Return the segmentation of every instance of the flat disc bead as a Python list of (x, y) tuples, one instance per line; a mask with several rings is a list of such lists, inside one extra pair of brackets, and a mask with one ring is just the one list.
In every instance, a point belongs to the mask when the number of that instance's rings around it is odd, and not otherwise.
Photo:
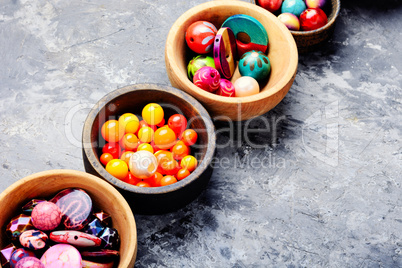
[(45, 201), (38, 204), (33, 208), (31, 217), (32, 219), (32, 223), (34, 226), (36, 228), (43, 231), (47, 231), (55, 229), (60, 223), (62, 218), (62, 215), (60, 210), (58, 206), (54, 203), (46, 201)]
[(242, 76), (236, 80), (234, 84), (235, 90), (235, 97), (244, 97), (253, 95), (258, 94), (260, 90), (258, 82), (253, 78), (248, 76)]

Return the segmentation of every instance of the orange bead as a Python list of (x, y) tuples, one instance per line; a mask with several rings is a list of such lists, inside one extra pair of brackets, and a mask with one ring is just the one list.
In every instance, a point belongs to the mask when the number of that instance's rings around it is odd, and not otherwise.
[(190, 149), (183, 141), (179, 141), (173, 146), (172, 151), (173, 155), (176, 160), (180, 160), (185, 156), (189, 155), (190, 153)]
[(105, 168), (107, 172), (111, 174), (113, 176), (121, 180), (124, 180), (126, 177), (128, 173), (128, 167), (125, 161), (124, 161), (120, 159), (113, 159), (107, 163), (106, 168)]
[(128, 183), (132, 185), (136, 185), (138, 182), (142, 181), (142, 180), (136, 177), (129, 172), (128, 173), (125, 179), (124, 178), (124, 182)]
[(198, 136), (196, 132), (192, 129), (186, 129), (182, 134), (181, 139), (186, 145), (190, 146), (196, 143)]
[(185, 178), (191, 174), (189, 170), (188, 172), (188, 169), (180, 169), (177, 173), (176, 178), (177, 176), (177, 180), (181, 180)]
[(168, 175), (166, 176), (165, 176), (161, 179), (160, 184), (161, 186), (165, 186), (170, 185), (177, 182), (177, 180), (174, 176)]
[(145, 181), (141, 181), (137, 183), (136, 186), (141, 187), (151, 187), (149, 183)]
[(125, 149), (126, 150), (135, 151), (138, 145), (138, 139), (136, 135), (132, 133), (126, 133), (122, 138), (120, 142), (121, 147)]
[(120, 159), (126, 162), (127, 166), (129, 163), (130, 158), (134, 152), (132, 151), (124, 151), (121, 156)]
[(160, 185), (160, 181), (163, 177), (163, 175), (161, 173), (157, 172), (155, 172), (155, 174), (148, 179), (147, 178), (147, 182), (152, 186), (150, 187), (158, 187), (162, 185)]
[(172, 129), (171, 130), (168, 126), (164, 127), (166, 126), (160, 128), (155, 132), (154, 139), (155, 145), (162, 149), (168, 149), (172, 148), (175, 144), (176, 140), (176, 135)]
[(112, 154), (108, 153), (103, 153), (100, 158), (101, 163), (106, 166), (109, 161), (113, 159), (113, 158)]
[(107, 120), (102, 126), (101, 130), (101, 134), (104, 139), (109, 142), (117, 142), (121, 139), (124, 134), (124, 132), (121, 128), (120, 130), (119, 124), (117, 120)]
[(158, 167), (162, 174), (167, 175), (175, 175), (180, 170), (180, 166), (178, 162), (177, 161), (173, 159), (173, 160), (163, 162), (159, 167), (158, 165)]
[(194, 156), (190, 155), (187, 155), (181, 160), (180, 165), (183, 169), (187, 169), (191, 172), (195, 170), (197, 166), (197, 160)]

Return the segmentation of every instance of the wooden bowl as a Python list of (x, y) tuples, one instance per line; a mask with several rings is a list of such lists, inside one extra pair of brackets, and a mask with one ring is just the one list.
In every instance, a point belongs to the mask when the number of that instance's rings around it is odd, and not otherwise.
[[(240, 1), (211, 1), (197, 6), (187, 11), (178, 18), (171, 28), (167, 37), (165, 48), (165, 60), (168, 76), (172, 85), (185, 91), (193, 96), (203, 104), (215, 119), (224, 121), (228, 120), (241, 121), (256, 117), (267, 112), (276, 106), (285, 96), (289, 90), (294, 80), (296, 73), (298, 61), (298, 54), (296, 45), (294, 40), (288, 29), (272, 14), (266, 10), (253, 4)], [(245, 14), (253, 17), (263, 24), (269, 36), (269, 46), (268, 57), (271, 63), (272, 70), (268, 82), (260, 84), (261, 92), (255, 95), (246, 97), (225, 97), (204, 91), (193, 84), (187, 76), (187, 64), (194, 55), (187, 47), (184, 36), (187, 28), (194, 22), (201, 20), (205, 20), (211, 22), (219, 29), (223, 22), (229, 17), (236, 14)], [(238, 69), (232, 79), (233, 83), (240, 75)]]
[[(189, 95), (177, 89), (167, 86), (148, 84), (137, 84), (113, 91), (100, 100), (90, 112), (85, 122), (82, 139), (83, 143), (83, 156), (86, 171), (104, 179), (117, 188), (127, 200), (135, 213), (144, 214), (160, 214), (176, 210), (186, 205), (197, 197), (205, 188), (212, 173), (212, 168), (210, 164), (215, 152), (215, 142), (216, 138), (214, 126), (208, 113), (199, 102)], [(189, 120), (189, 127), (197, 131), (198, 137), (197, 143), (192, 146), (192, 154), (198, 159), (198, 167), (186, 178), (171, 185), (160, 187), (140, 187), (129, 184), (118, 179), (109, 174), (99, 160), (104, 142), (100, 135), (100, 129), (104, 122), (128, 112), (140, 115), (144, 106), (150, 102), (159, 103), (163, 108), (167, 119), (171, 114), (181, 113)]]
[[(310, 52), (315, 50), (324, 44), (333, 34), (336, 20), (339, 14), (341, 5), (340, 0), (331, 0), (331, 3), (329, 11), (326, 11), (328, 18), (328, 23), (324, 26), (318, 29), (310, 31), (290, 31), (294, 38), (296, 42), (299, 53), (305, 53)], [(255, 0), (250, 1), (255, 4)]]
[(133, 214), (127, 202), (118, 191), (106, 182), (94, 176), (84, 172), (69, 170), (51, 170), (37, 173), (26, 177), (19, 180), (10, 186), (0, 194), (0, 209), (1, 213), (0, 222), (1, 229), (0, 234), (0, 249), (8, 245), (8, 241), (5, 230), (7, 225), (13, 216), (17, 216), (22, 206), (34, 198), (40, 198), (49, 199), (62, 190), (68, 188), (79, 188), (85, 190), (90, 196), (93, 202), (94, 207), (102, 210), (111, 215), (113, 227), (118, 230), (120, 238), (120, 257), (119, 268), (134, 267), (137, 251), (137, 238), (136, 225)]

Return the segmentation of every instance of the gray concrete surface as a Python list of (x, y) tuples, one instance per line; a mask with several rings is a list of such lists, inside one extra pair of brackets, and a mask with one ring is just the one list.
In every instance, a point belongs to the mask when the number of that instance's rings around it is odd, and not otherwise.
[[(322, 49), (300, 56), (298, 72), (294, 84), (285, 98), (275, 109), (254, 120), (234, 125), (232, 136), (227, 124), (217, 123), (219, 149), (214, 172), (207, 190), (190, 205), (174, 213), (155, 216), (135, 215), (138, 229), (138, 253), (136, 267), (402, 267), (402, 212), (401, 208), (402, 118), (402, 2), (396, 0), (372, 1), (344, 1), (333, 39)], [(159, 0), (114, 1), (0, 0), (0, 7), (0, 192), (24, 176), (40, 171), (61, 168), (83, 170), (81, 151), (81, 131), (87, 113), (100, 98), (114, 89), (140, 82), (170, 84), (164, 66), (164, 43), (170, 26), (186, 10), (205, 1)]]

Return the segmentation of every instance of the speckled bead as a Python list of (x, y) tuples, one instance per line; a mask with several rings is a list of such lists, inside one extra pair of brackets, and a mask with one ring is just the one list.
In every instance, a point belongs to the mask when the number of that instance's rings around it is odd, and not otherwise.
[(78, 250), (74, 247), (70, 245), (66, 244), (58, 244), (49, 248), (42, 256), (40, 260), (44, 264), (46, 268), (82, 268), (82, 258)]
[(16, 268), (45, 268), (45, 266), (40, 260), (35, 257), (27, 257), (22, 259), (16, 264)]
[(26, 257), (36, 257), (34, 253), (32, 251), (22, 248), (17, 248), (12, 254), (10, 260), (10, 266), (11, 268), (15, 268), (19, 260), (20, 260)]
[(55, 204), (51, 202), (46, 201), (38, 204), (33, 208), (32, 215), (31, 214), (32, 223), (34, 226), (36, 228), (43, 231), (49, 231), (54, 229), (59, 226), (60, 222), (61, 222), (62, 216), (61, 212), (58, 206)]

